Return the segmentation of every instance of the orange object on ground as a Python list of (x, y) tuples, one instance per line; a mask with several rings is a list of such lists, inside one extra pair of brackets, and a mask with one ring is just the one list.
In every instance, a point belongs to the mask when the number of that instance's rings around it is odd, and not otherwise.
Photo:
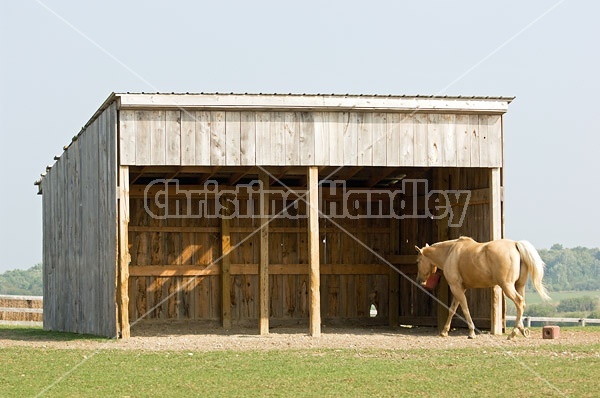
[(543, 335), (543, 339), (558, 339), (560, 335), (560, 327), (558, 326), (544, 326), (542, 331)]

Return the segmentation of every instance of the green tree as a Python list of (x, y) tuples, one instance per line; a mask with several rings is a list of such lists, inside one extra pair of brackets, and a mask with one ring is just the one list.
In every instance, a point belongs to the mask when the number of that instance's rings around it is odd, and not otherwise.
[(0, 294), (25, 295), (43, 295), (42, 268), (42, 264), (40, 263), (26, 270), (13, 270), (7, 271), (0, 275)]
[(543, 249), (539, 251), (540, 255), (546, 264), (546, 268), (544, 282), (548, 289), (553, 291), (576, 290), (600, 290), (600, 249), (596, 248), (591, 249), (582, 247), (566, 248), (559, 244), (554, 244), (549, 250)]
[(557, 308), (553, 305), (549, 303), (541, 303), (539, 304), (534, 304), (527, 306), (523, 314), (527, 316), (542, 317), (548, 317), (555, 316), (557, 312)]
[(598, 299), (590, 296), (585, 296), (581, 297), (573, 298), (568, 298), (561, 301), (557, 307), (557, 312), (578, 312), (580, 311), (585, 312), (589, 312), (593, 311), (598, 308)]

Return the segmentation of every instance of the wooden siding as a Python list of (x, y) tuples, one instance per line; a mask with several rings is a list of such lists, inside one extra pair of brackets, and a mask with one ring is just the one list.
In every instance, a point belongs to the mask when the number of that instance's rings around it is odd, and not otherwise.
[(96, 118), (68, 148), (42, 181), (43, 203), (44, 329), (84, 333), (115, 337), (117, 332), (115, 295), (117, 247), (117, 203), (116, 199), (117, 135), (117, 105), (113, 103)]
[[(132, 322), (143, 319), (194, 319), (219, 323), (222, 315), (222, 248), (223, 221), (218, 218), (177, 218), (162, 220), (152, 219), (143, 207), (147, 205), (152, 213), (162, 215), (161, 211), (153, 200), (146, 202), (140, 197), (130, 197), (131, 219), (129, 229), (130, 252), (132, 257), (129, 282), (129, 315)], [(364, 322), (386, 324), (388, 319), (389, 268), (379, 256), (394, 254), (393, 247), (397, 244), (389, 238), (397, 235), (391, 230), (396, 223), (387, 218), (326, 220), (322, 216), (319, 220), (320, 296), (321, 317), (327, 321), (360, 320)], [(268, 287), (270, 325), (309, 323), (310, 299), (308, 221), (306, 217), (295, 218), (277, 217), (269, 221), (268, 246), (269, 282)], [(258, 199), (248, 200), (239, 201), (238, 212), (255, 216), (228, 219), (227, 227), (231, 249), (228, 255), (230, 299), (231, 325), (255, 325), (260, 316), (259, 299), (259, 266), (261, 257), (260, 206)], [(270, 213), (278, 213), (291, 203), (282, 201), (282, 196), (272, 195)], [(169, 196), (169, 207), (173, 211), (179, 206), (182, 211), (187, 211), (187, 199)], [(325, 202), (325, 213), (333, 207), (342, 208), (341, 198), (332, 198)], [(355, 214), (364, 214), (374, 205), (370, 202), (361, 201)], [(302, 202), (289, 211), (294, 214), (307, 215), (307, 206)], [(199, 214), (199, 200), (191, 199), (191, 214)], [(376, 305), (378, 312), (376, 319), (369, 320), (370, 304)], [(214, 213), (215, 200), (211, 200), (207, 209)]]
[(121, 165), (142, 166), (151, 165), (246, 166), (250, 165), (271, 166), (349, 166), (486, 167), (502, 167), (502, 136), (501, 115), (436, 113), (342, 112), (307, 111), (303, 112), (256, 111), (137, 110), (125, 109), (120, 111), (120, 147)]

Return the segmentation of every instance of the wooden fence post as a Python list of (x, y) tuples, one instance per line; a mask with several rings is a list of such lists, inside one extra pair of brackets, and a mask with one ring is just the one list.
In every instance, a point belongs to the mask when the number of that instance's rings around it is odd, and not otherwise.
[(308, 206), (309, 222), (308, 238), (309, 248), (309, 291), (310, 313), (310, 335), (318, 338), (321, 334), (320, 294), (320, 269), (319, 246), (319, 223), (318, 200), (318, 167), (309, 167), (307, 171), (308, 173), (308, 188), (309, 192), (308, 197), (309, 208)]
[(129, 170), (128, 166), (119, 166), (119, 177), (118, 236), (119, 240), (118, 245), (118, 268), (117, 272), (118, 278), (117, 283), (118, 287), (117, 292), (117, 306), (118, 326), (120, 330), (121, 338), (125, 339), (130, 337), (129, 311), (128, 280), (129, 282), (129, 265), (131, 258), (129, 251), (128, 236), (128, 227), (130, 218), (129, 199)]
[[(501, 168), (494, 168), (490, 170), (490, 196), (489, 200), (490, 234), (490, 241), (503, 238), (501, 191)], [(504, 298), (502, 290), (498, 285), (492, 288), (491, 310), (490, 314), (491, 320), (491, 334), (499, 335), (503, 333), (504, 326), (504, 307), (503, 302)]]
[(269, 224), (269, 197), (268, 193), (270, 177), (265, 171), (261, 169), (259, 175), (262, 190), (260, 194), (261, 198), (260, 225), (260, 233), (259, 278), (259, 331), (260, 335), (265, 335), (269, 333)]
[(221, 203), (223, 211), (221, 215), (221, 276), (221, 303), (222, 327), (225, 329), (231, 329), (231, 286), (230, 263), (230, 258), (229, 253), (231, 249), (230, 230), (230, 221), (229, 217), (231, 210), (230, 201), (230, 197), (221, 196)]

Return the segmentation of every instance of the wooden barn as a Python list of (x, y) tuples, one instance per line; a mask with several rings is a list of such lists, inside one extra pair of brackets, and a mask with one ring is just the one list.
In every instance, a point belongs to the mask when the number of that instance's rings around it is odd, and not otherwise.
[[(322, 325), (437, 325), (447, 314), (442, 306), (416, 284), (416, 246), (466, 235), (482, 242), (503, 237), (503, 117), (512, 98), (497, 97), (235, 94), (112, 94), (36, 183), (43, 198), (44, 329), (128, 338), (132, 324), (157, 320), (197, 321), (199, 325), (249, 326), (266, 335), (272, 326), (305, 325), (311, 335), (319, 336)], [(470, 291), (470, 309), (477, 327), (502, 334), (504, 323), (503, 297), (499, 288)], [(431, 293), (449, 303), (449, 290), (443, 280)]]

